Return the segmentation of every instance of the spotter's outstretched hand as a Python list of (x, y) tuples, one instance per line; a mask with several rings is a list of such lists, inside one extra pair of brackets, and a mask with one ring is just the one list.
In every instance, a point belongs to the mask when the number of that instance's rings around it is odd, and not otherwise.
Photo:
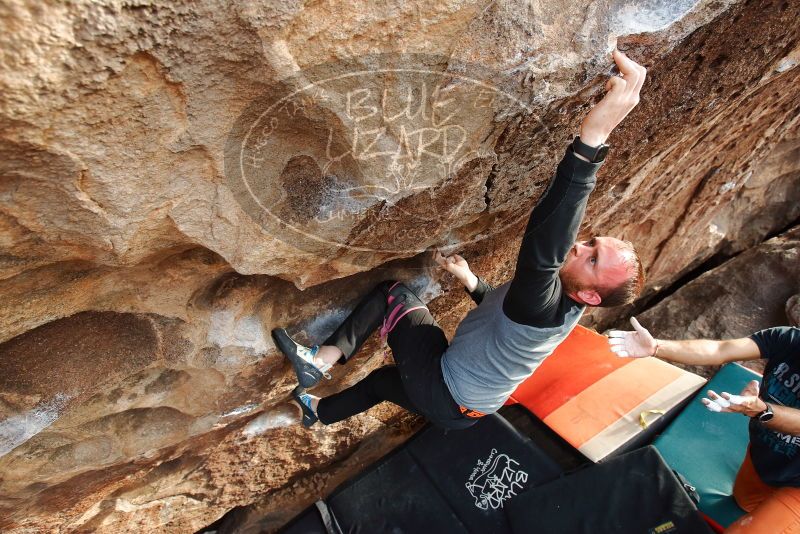
[(759, 391), (759, 382), (755, 380), (751, 380), (745, 387), (738, 396), (725, 392), (718, 394), (712, 390), (707, 391), (707, 398), (703, 398), (701, 401), (710, 411), (719, 412), (740, 413), (747, 416), (752, 417), (762, 412), (766, 409), (766, 404), (758, 397)]
[(619, 76), (612, 76), (607, 82), (605, 88), (607, 92), (603, 99), (593, 107), (582, 123), (580, 133), (581, 140), (591, 146), (597, 146), (604, 143), (613, 130), (639, 102), (639, 95), (646, 76), (646, 69), (629, 58), (623, 53), (616, 49), (612, 53), (613, 58), (620, 72)]
[(610, 348), (617, 356), (624, 357), (633, 357), (635, 358), (653, 356), (655, 352), (658, 344), (648, 330), (639, 324), (635, 317), (631, 317), (630, 321), (635, 330), (634, 332), (629, 331), (611, 330), (608, 334)]

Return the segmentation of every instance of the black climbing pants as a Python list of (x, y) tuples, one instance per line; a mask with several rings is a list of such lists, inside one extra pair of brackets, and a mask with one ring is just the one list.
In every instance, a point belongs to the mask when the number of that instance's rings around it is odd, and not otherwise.
[[(400, 320), (389, 334), (387, 340), (396, 364), (379, 368), (351, 387), (319, 401), (317, 414), (323, 425), (338, 422), (365, 411), (384, 400), (424, 416), (433, 423), (444, 428), (467, 428), (478, 420), (466, 417), (452, 397), (444, 381), (440, 364), (441, 358), (448, 346), (447, 338), (426, 307), (409, 313)], [(323, 344), (336, 346), (344, 353), (339, 363), (344, 364), (354, 355), (372, 333), (382, 325), (384, 318), (399, 302), (403, 302), (404, 309), (424, 305), (412, 291), (402, 284), (395, 286), (391, 293), (395, 298), (391, 305), (387, 303), (393, 280), (380, 283), (361, 301), (346, 319)]]

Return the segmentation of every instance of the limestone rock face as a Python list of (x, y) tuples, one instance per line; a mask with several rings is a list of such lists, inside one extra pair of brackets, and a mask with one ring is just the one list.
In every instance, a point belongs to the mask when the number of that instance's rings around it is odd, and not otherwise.
[[(792, 298), (800, 289), (800, 228), (795, 228), (750, 249), (718, 267), (703, 274), (639, 316), (640, 322), (646, 321), (656, 337), (673, 338), (708, 338), (723, 339), (746, 336), (760, 329), (790, 324), (787, 312), (793, 309), (785, 304), (797, 300)], [(731, 314), (729, 310), (736, 310), (737, 314)]]
[[(294, 374), (275, 352), (266, 327), (289, 323), (302, 338), (323, 339), (355, 300), (379, 280), (372, 276), (355, 283), (342, 280), (323, 290), (312, 288), (303, 293), (279, 279), (224, 273), (187, 299), (182, 318), (150, 313), (86, 311), (39, 326), (0, 345), (0, 523), (3, 531), (67, 529), (81, 531), (193, 531), (211, 522), (233, 506), (251, 503), (257, 495), (272, 491), (272, 502), (283, 504), (273, 527), (290, 518), (293, 510), (324, 488), (331, 489), (356, 467), (388, 451), (419, 426), (422, 421), (387, 405), (344, 423), (308, 431), (297, 425), (298, 411), (287, 402), (288, 393), (295, 385)], [(336, 372), (336, 383), (324, 383), (314, 391), (324, 396), (356, 381), (385, 360), (375, 341), (365, 346), (361, 363)], [(423, 275), (410, 283), (427, 300), (441, 290)], [(307, 477), (282, 496), (282, 489), (301, 474)], [(403, 270), (397, 267), (386, 276), (399, 275)]]
[(786, 304), (786, 314), (790, 325), (795, 326), (800, 326), (800, 294), (796, 294), (789, 298)]
[[(0, 531), (192, 532), (237, 506), (259, 502), (265, 528), (276, 527), (367, 460), (391, 448), (421, 423), (387, 405), (344, 423), (307, 432), (292, 425), (294, 413), (286, 401), (295, 379), (270, 341), (269, 329), (287, 325), (304, 339), (319, 343), (369, 287), (386, 278), (411, 280), (450, 336), (469, 306), (462, 291), (432, 268), (427, 247), (459, 251), (484, 278), (497, 284), (511, 276), (525, 218), (543, 191), (568, 142), (610, 73), (609, 49), (616, 43), (649, 69), (641, 103), (609, 140), (613, 147), (590, 203), (584, 231), (631, 239), (642, 254), (652, 295), (715, 254), (736, 254), (793, 223), (800, 215), (800, 4), (788, 1), (701, 0), (595, 1), (301, 2), (249, 1), (51, 3), (17, 0), (0, 5), (0, 382)], [(318, 388), (321, 395), (340, 390), (385, 361), (374, 339), (359, 360)], [(608, 325), (625, 311), (601, 310), (586, 317), (587, 324)]]
[[(750, 249), (718, 267), (700, 276), (636, 318), (659, 339), (727, 339), (745, 337), (764, 328), (797, 324), (791, 315), (794, 309), (795, 295), (800, 289), (800, 226)], [(695, 370), (707, 375), (714, 370), (701, 368)]]

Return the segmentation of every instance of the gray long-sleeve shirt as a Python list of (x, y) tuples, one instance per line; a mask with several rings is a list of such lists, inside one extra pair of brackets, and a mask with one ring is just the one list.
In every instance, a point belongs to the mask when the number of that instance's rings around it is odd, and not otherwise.
[(568, 148), (547, 191), (533, 210), (525, 230), (513, 279), (492, 291), (486, 284), (479, 284), (474, 297), (480, 306), (470, 311), (458, 327), (451, 343), (440, 362), (445, 382), (455, 401), (465, 408), (491, 414), (502, 406), (509, 396), (567, 336), (577, 323), (585, 307), (564, 294), (558, 272), (577, 236), (589, 196), (595, 185), (595, 174), (600, 165), (581, 160)]

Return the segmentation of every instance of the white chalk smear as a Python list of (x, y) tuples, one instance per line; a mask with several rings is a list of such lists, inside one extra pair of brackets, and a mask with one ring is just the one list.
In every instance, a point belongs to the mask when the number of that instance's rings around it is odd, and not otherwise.
[(698, 2), (698, 0), (638, 0), (636, 1), (619, 1), (612, 8), (613, 13), (611, 29), (614, 34), (621, 35), (659, 31), (684, 17)]
[(780, 73), (784, 72), (793, 68), (797, 65), (797, 60), (791, 57), (787, 57), (782, 59), (776, 68), (776, 72)]
[(263, 413), (248, 423), (242, 431), (243, 435), (250, 437), (260, 435), (271, 429), (287, 427), (298, 424), (299, 420), (299, 412), (292, 407), (287, 405), (268, 412)]
[[(727, 399), (721, 395), (714, 394), (716, 398), (712, 399), (703, 399), (704, 404), (712, 411), (719, 411), (730, 408), (731, 405), (741, 405), (747, 398), (738, 395), (728, 394), (724, 392), (722, 394), (726, 394), (730, 397)], [(712, 405), (720, 408), (718, 410), (714, 409)]]
[(729, 406), (731, 404), (740, 405), (744, 403), (746, 399), (747, 398), (739, 395), (729, 394), (728, 395)]
[(428, 303), (443, 293), (441, 286), (431, 275), (431, 273), (424, 272), (407, 281), (406, 284), (424, 303)]
[(259, 404), (254, 403), (250, 403), (245, 405), (237, 407), (221, 415), (223, 418), (236, 416), (244, 414), (251, 412), (259, 407)]
[(731, 404), (730, 402), (723, 397), (719, 396), (721, 397), (719, 397), (712, 402), (714, 402), (723, 408), (729, 408)]
[(264, 354), (273, 344), (267, 341), (262, 324), (256, 316), (248, 316), (237, 319), (235, 312), (231, 310), (216, 310), (211, 314), (208, 335), (208, 342), (221, 348), (231, 346), (246, 348), (250, 354)]
[(0, 422), (0, 458), (6, 454), (27, 441), (56, 421), (69, 400), (69, 395), (58, 393), (51, 400), (37, 404), (34, 408), (23, 413), (12, 416)]
[(349, 313), (349, 310), (342, 308), (333, 308), (322, 312), (297, 326), (306, 333), (309, 343), (322, 343), (345, 319)]

